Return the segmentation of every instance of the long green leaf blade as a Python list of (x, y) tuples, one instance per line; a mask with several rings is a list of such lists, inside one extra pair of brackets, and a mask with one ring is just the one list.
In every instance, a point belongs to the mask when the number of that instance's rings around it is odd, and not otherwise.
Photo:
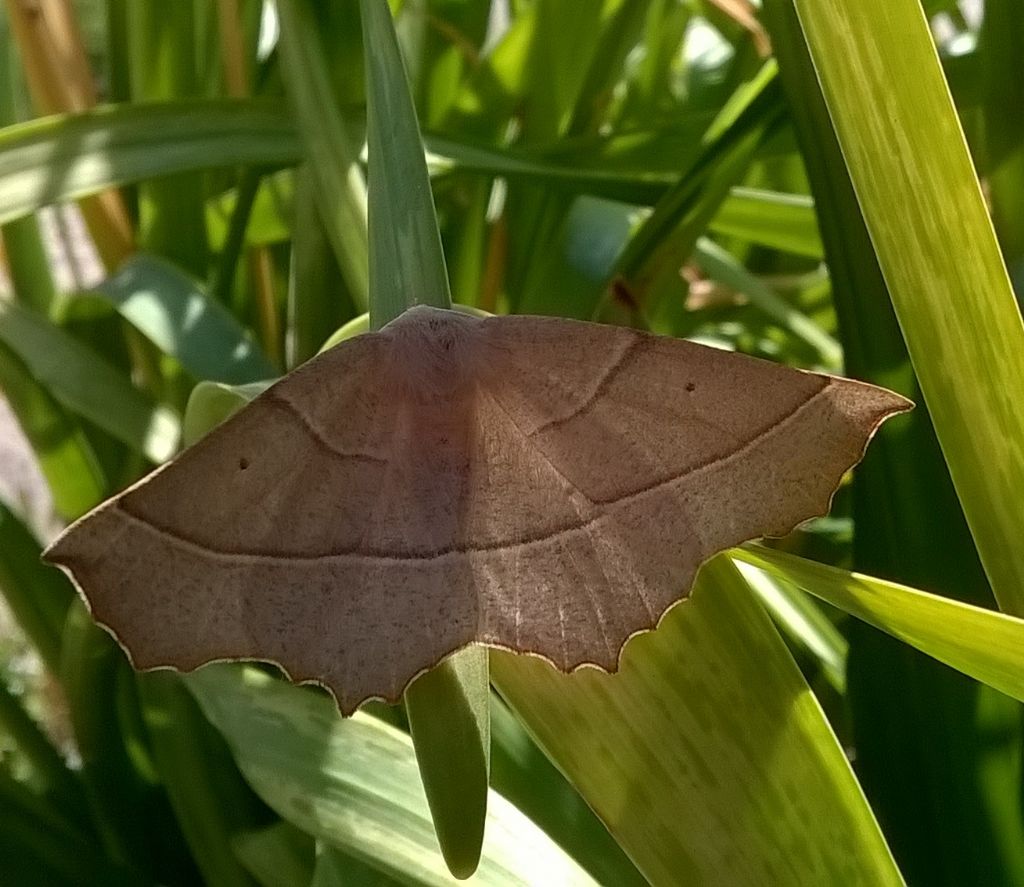
[(923, 12), (917, 0), (794, 0), (861, 206), (950, 470), (992, 587), (1003, 609), (1024, 613), (1024, 510), (1013, 491), (1024, 490), (1024, 457), (1019, 446), (1024, 439), (1024, 328)]
[(880, 579), (849, 572), (760, 546), (751, 546), (734, 551), (735, 559), (772, 575), (778, 575), (825, 601), (970, 676), (1024, 702), (1024, 620)]
[(164, 353), (174, 357), (198, 379), (235, 384), (276, 377), (278, 371), (244, 329), (224, 307), (209, 297), (196, 281), (170, 263), (151, 255), (135, 255), (92, 291), (112, 303), (118, 311)]
[[(835, 132), (792, 0), (767, 0), (761, 18), (769, 28), (815, 201), (830, 273), (832, 294), (848, 375), (897, 390), (919, 404), (913, 412), (882, 428), (855, 473), (852, 490), (854, 529), (852, 569), (989, 607), (993, 598), (934, 431)], [(856, 771), (875, 812), (885, 824), (890, 845), (909, 882), (952, 887), (974, 882), (1010, 887), (1024, 881), (1024, 852), (1019, 791), (1021, 721), (1016, 702), (856, 619), (843, 626), (850, 643), (846, 699), (852, 719), (851, 739), (856, 751)]]
[(25, 363), (10, 349), (0, 343), (0, 386), (37, 458), (41, 471), (49, 486), (57, 513), (62, 517), (75, 519), (100, 502), (105, 495), (107, 482), (98, 459), (81, 425), (31, 373)]
[[(366, 65), (369, 213), (370, 327), (376, 330), (416, 303), (451, 308), (451, 295), (419, 126), (389, 7), (385, 0), (360, 0)], [(478, 866), (486, 821), (490, 759), (490, 729), (488, 659), (484, 649), (472, 648), (458, 653), (416, 679), (406, 690), (405, 698), (411, 733), (439, 844), (449, 869), (458, 877), (469, 877)]]
[(302, 153), (294, 126), (279, 104), (260, 101), (196, 100), (145, 105), (113, 106), (83, 113), (49, 117), (0, 129), (0, 224), (19, 218), (47, 205), (73, 200), (118, 185), (183, 171), (244, 164), (287, 165), (297, 162)]
[[(316, 837), (347, 852), (406, 884), (453, 884), (437, 849), (429, 812), (419, 782), (416, 762), (408, 736), (362, 712), (347, 720), (340, 717), (329, 696), (297, 689), (255, 668), (214, 664), (185, 677), (205, 712), (227, 740), (243, 773), (259, 795), (285, 818)], [(484, 850), (474, 883), (502, 885), (538, 883), (589, 885), (595, 883), (507, 801), (492, 794)]]
[(369, 302), (368, 249), (366, 187), (358, 162), (359, 145), (340, 114), (332, 87), (313, 4), (306, 0), (278, 0), (277, 8), (281, 29), (280, 48), (283, 74), (316, 185), (320, 214), (353, 298), (364, 309)]
[(88, 419), (154, 462), (160, 463), (169, 458), (177, 448), (180, 431), (180, 420), (170, 409), (152, 401), (106, 361), (68, 334), (27, 310), (15, 304), (0, 302), (0, 341), (17, 354), (40, 383), (64, 406)]
[(492, 674), (496, 686), (541, 745), (578, 789), (649, 881), (656, 884), (898, 885), (903, 883), (840, 747), (770, 621), (730, 563), (716, 558), (703, 567), (692, 599), (670, 610), (656, 631), (630, 640), (614, 677), (587, 668), (566, 676), (537, 659), (492, 652)]
[(371, 297), (370, 304), (371, 326), (376, 329), (411, 306), (421, 304), (445, 308), (452, 306), (449, 285), (419, 128), (386, 0), (361, 0), (367, 64), (367, 122), (370, 204), (369, 208)]

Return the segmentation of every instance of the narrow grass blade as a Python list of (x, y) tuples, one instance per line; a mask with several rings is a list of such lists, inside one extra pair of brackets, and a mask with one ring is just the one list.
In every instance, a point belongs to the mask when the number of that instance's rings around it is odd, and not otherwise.
[(531, 184), (563, 192), (568, 197), (577, 193), (585, 193), (642, 205), (654, 205), (679, 178), (678, 170), (654, 171), (640, 167), (625, 169), (593, 167), (593, 155), (583, 150), (577, 150), (578, 162), (560, 157), (554, 159), (520, 150), (490, 147), (435, 134), (426, 133), (424, 137), (428, 152), (428, 161), (433, 175), (437, 178), (456, 172), (474, 172), (490, 176), (500, 176), (518, 183)]
[(932, 656), (942, 662), (1018, 700), (1024, 701), (1024, 620), (890, 582), (845, 571), (764, 547), (752, 546), (734, 551), (734, 558), (792, 583), (846, 612)]
[[(146, 810), (145, 787), (133, 764), (121, 730), (116, 689), (120, 681), (132, 681), (130, 668), (113, 640), (92, 621), (84, 606), (77, 601), (69, 612), (63, 637), (61, 679), (68, 705), (68, 716), (81, 760), (80, 773), (103, 851), (114, 860), (144, 872), (151, 872), (153, 863), (145, 818), (137, 813)], [(127, 810), (135, 811), (137, 815), (125, 816)]]
[(26, 787), (3, 772), (0, 776), (0, 857), (3, 861), (4, 887), (35, 887), (41, 883), (51, 887), (93, 887), (98, 884), (115, 884), (127, 887), (145, 887), (153, 882), (135, 870), (117, 863), (96, 846), (95, 839), (76, 830), (46, 806)]
[[(188, 3), (167, 4), (158, 0), (135, 0), (127, 8), (131, 96), (136, 101), (168, 101), (197, 97), (201, 94), (201, 61), (196, 55), (201, 29), (200, 5)], [(144, 182), (138, 190), (138, 238), (143, 249), (162, 255), (195, 276), (205, 278), (209, 254), (205, 225), (204, 178), (196, 175), (176, 174)]]
[(231, 837), (235, 832), (255, 826), (256, 799), (242, 779), (219, 735), (208, 724), (178, 675), (160, 671), (139, 676), (140, 695), (154, 760), (190, 850), (207, 883), (227, 887), (250, 887), (254, 882), (231, 849)]
[[(778, 576), (770, 576), (740, 563), (740, 571), (792, 647), (804, 653), (818, 664), (828, 682), (839, 695), (846, 694), (846, 674), (849, 646), (844, 636), (818, 604), (794, 585)], [(805, 666), (802, 670), (806, 676), (808, 671)]]
[(724, 248), (707, 238), (697, 238), (694, 257), (709, 276), (745, 295), (753, 304), (782, 328), (809, 345), (817, 353), (822, 368), (835, 373), (842, 367), (842, 349), (839, 343), (808, 317), (793, 307), (747, 269)]
[(1024, 20), (1017, 0), (987, 0), (979, 36), (979, 51), (984, 59), (983, 80), (984, 149), (988, 165), (987, 184), (995, 228), (1017, 292), (1024, 293), (1024, 210), (1019, 196), (1024, 188), (1024, 116), (1006, 111), (1024, 106), (1024, 82), (1019, 75), (1019, 63), (1024, 45)]
[[(14, 298), (44, 315), (48, 313), (58, 294), (42, 240), (37, 219), (32, 216), (7, 223), (2, 230), (3, 244), (6, 251)], [(8, 49), (9, 34), (5, 27), (0, 35), (0, 42), (5, 48), (4, 64), (0, 71), (0, 121), (5, 127), (19, 120), (18, 101), (25, 85)]]
[(651, 278), (665, 262), (683, 262), (688, 257), (693, 245), (733, 186), (748, 166), (758, 145), (777, 122), (782, 109), (776, 66), (768, 61), (749, 83), (744, 84), (734, 95), (716, 118), (702, 140), (701, 151), (687, 172), (659, 202), (652, 213), (638, 229), (619, 258), (616, 271), (628, 279)]
[(47, 802), (60, 810), (62, 815), (85, 827), (84, 831), (88, 832), (88, 817), (84, 794), (81, 786), (54, 745), (24, 707), (21, 700), (10, 691), (4, 682), (0, 679), (0, 727), (32, 770), (32, 782), (46, 798)]
[(449, 284), (419, 128), (387, 3), (382, 0), (364, 0), (361, 4), (367, 65), (368, 140), (370, 205), (369, 210), (370, 242), (369, 247), (372, 296), (370, 303), (371, 327), (378, 328), (412, 305), (423, 304), (439, 307), (451, 307)]
[(280, 47), (282, 70), (316, 187), (321, 217), (354, 300), (363, 310), (369, 303), (369, 287), (366, 188), (358, 161), (359, 146), (343, 120), (331, 85), (325, 52), (319, 32), (314, 5), (307, 0), (279, 0), (277, 7), (281, 30)]
[(316, 355), (330, 335), (355, 313), (355, 306), (347, 292), (345, 283), (318, 210), (315, 183), (308, 167), (302, 166), (295, 173), (294, 211), (296, 219), (303, 219), (302, 224), (296, 226), (292, 236), (288, 305), (288, 336), (286, 342), (286, 363), (292, 368)]

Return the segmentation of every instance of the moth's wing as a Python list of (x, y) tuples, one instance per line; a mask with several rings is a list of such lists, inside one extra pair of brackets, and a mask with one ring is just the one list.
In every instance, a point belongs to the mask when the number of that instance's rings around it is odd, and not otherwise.
[(46, 553), (73, 576), (97, 620), (111, 630), (140, 668), (168, 666), (187, 670), (217, 659), (258, 659), (276, 662), (296, 681), (314, 680), (328, 686), (346, 714), (369, 696), (396, 700), (412, 676), (476, 637), (476, 604), (458, 558), (423, 560), (421, 555), (450, 546), (455, 533), (452, 501), (462, 495), (468, 428), (464, 396), (446, 404), (411, 402), (408, 389), (396, 375), (394, 346), (384, 334), (369, 334), (345, 342), (290, 374), (172, 462), (72, 525)]
[(254, 658), (278, 662), (295, 680), (317, 680), (330, 688), (346, 713), (371, 696), (396, 700), (411, 678), (449, 653), (475, 640), (543, 654), (565, 670), (587, 661), (612, 669), (628, 635), (653, 626), (671, 603), (686, 594), (698, 564), (717, 550), (764, 533), (779, 533), (824, 510), (843, 470), (858, 460), (874, 427), (907, 402), (877, 388), (811, 375), (632, 331), (556, 319), (502, 318), (478, 321), (420, 309), (391, 331), (346, 342), (287, 377), (174, 462), (73, 525), (48, 552), (77, 579), (98, 620), (109, 626), (140, 667), (192, 668), (213, 659)]
[(760, 535), (783, 535), (805, 520), (825, 513), (844, 472), (861, 458), (868, 440), (884, 419), (911, 406), (904, 398), (874, 386), (801, 371), (680, 340), (653, 336), (626, 329), (551, 318), (516, 317), (487, 319), (481, 324), (486, 355), (481, 383), (479, 451), (473, 461), (472, 510), (464, 531), (476, 551), (471, 555), (481, 592), (481, 638), (487, 642), (542, 654), (564, 670), (589, 662), (613, 670), (624, 642), (634, 632), (653, 627), (671, 604), (688, 594), (699, 564), (715, 553)]

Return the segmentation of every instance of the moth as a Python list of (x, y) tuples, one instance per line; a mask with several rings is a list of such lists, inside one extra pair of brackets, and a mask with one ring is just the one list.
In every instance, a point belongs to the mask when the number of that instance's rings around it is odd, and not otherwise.
[(44, 555), (69, 573), (98, 621), (115, 635), (138, 668), (169, 666), (186, 671), (215, 660), (253, 659), (274, 662), (295, 682), (315, 681), (329, 689), (346, 715), (370, 697), (395, 702), (413, 678), (455, 651), (474, 643), (538, 654), (565, 672), (587, 663), (614, 672), (626, 639), (656, 625), (669, 606), (688, 595), (699, 564), (718, 552), (761, 535), (782, 536), (807, 519), (826, 513), (843, 473), (862, 458), (867, 443), (884, 419), (912, 407), (903, 397), (873, 385), (808, 372), (632, 329), (548, 317), (475, 317), (419, 305), (378, 331), (345, 341), (287, 375), (193, 447), (70, 526)]

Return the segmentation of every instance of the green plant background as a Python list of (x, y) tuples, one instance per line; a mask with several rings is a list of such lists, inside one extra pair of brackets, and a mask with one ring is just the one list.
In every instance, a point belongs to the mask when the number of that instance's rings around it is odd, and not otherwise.
[[(450, 884), (453, 871), (487, 884), (1024, 884), (1020, 705), (1024, 686), (1024, 508), (1024, 328), (1011, 284), (1024, 265), (1022, 19), (1013, 0), (986, 0), (979, 18), (949, 0), (764, 0), (760, 7), (706, 0), (275, 0), (94, 0), (48, 4), (39, 16), (7, 0), (0, 39), (0, 225), (11, 286), (0, 302), (0, 391), (33, 456), (31, 470), (0, 467), (0, 586), (10, 615), (0, 636), (0, 880), (5, 884)], [(411, 304), (454, 302), (486, 311), (552, 314), (635, 326), (884, 384), (915, 399), (918, 409), (885, 425), (828, 516), (769, 546), (750, 545), (714, 559), (701, 572), (693, 598), (628, 645), (620, 675), (558, 674), (538, 660), (472, 650), (414, 684), (403, 707), (370, 706), (344, 721), (319, 689), (291, 687), (262, 666), (219, 664), (188, 675), (133, 672), (115, 642), (92, 622), (64, 576), (38, 560), (52, 532), (193, 442), (273, 379), (316, 354), (327, 340), (382, 324)], [(93, 271), (71, 276), (52, 252), (66, 239), (93, 252)]]

